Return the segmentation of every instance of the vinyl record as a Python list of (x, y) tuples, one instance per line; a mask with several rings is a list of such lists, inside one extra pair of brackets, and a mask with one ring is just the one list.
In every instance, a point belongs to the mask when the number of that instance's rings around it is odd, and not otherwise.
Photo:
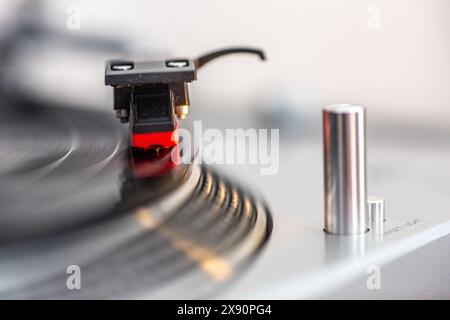
[[(144, 156), (129, 149), (126, 129), (115, 121), (110, 114), (29, 105), (25, 106), (7, 105), (2, 108), (0, 120), (0, 265), (0, 298), (83, 298), (148, 297), (160, 298), (201, 297), (212, 290), (217, 291), (234, 278), (255, 257), (270, 235), (272, 226), (271, 217), (264, 203), (207, 167), (198, 165), (183, 165), (167, 170), (168, 154)], [(79, 270), (81, 290), (70, 290), (71, 270)]]

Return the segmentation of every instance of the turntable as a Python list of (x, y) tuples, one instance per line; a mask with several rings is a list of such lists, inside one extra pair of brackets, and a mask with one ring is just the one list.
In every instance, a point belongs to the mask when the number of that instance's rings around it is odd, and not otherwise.
[[(275, 175), (261, 175), (260, 167), (249, 164), (209, 165), (193, 161), (201, 156), (201, 149), (193, 153), (191, 163), (174, 164), (170, 153), (160, 149), (157, 156), (130, 149), (130, 131), (112, 115), (111, 91), (102, 91), (104, 62), (112, 56), (132, 56), (122, 42), (78, 36), (71, 38), (35, 25), (41, 22), (27, 20), (2, 43), (2, 80), (0, 100), (0, 299), (91, 299), (123, 298), (156, 299), (171, 298), (248, 299), (348, 298), (367, 299), (390, 298), (446, 298), (450, 296), (449, 250), (450, 218), (449, 188), (450, 131), (445, 127), (412, 124), (372, 117), (377, 111), (367, 105), (366, 161), (348, 165), (357, 175), (347, 175), (338, 170), (364, 154), (363, 147), (354, 149), (358, 156), (346, 159), (338, 138), (346, 135), (327, 135), (331, 127), (349, 128), (353, 120), (322, 126), (321, 109), (302, 115), (276, 110), (276, 117), (258, 101), (258, 113), (243, 105), (238, 116), (233, 112), (221, 112), (229, 107), (227, 99), (214, 99), (215, 105), (199, 98), (199, 107), (184, 125), (189, 128), (200, 118), (206, 127), (224, 131), (231, 128), (280, 128), (280, 144), (277, 154), (279, 166)], [(33, 55), (48, 56), (55, 48), (71, 55), (65, 62), (84, 60), (83, 81), (67, 82), (67, 73), (61, 74), (61, 84), (53, 80), (40, 59), (38, 69)], [(355, 205), (346, 211), (332, 205), (340, 198), (331, 191), (354, 182), (359, 186), (342, 195), (342, 208), (349, 194)], [(368, 204), (373, 221), (364, 219), (365, 197), (381, 196)], [(42, 81), (33, 84), (37, 69)], [(366, 181), (359, 180), (365, 169), (367, 173)], [(118, 118), (128, 118), (119, 109)], [(347, 112), (355, 109), (340, 105)], [(59, 71), (65, 65), (52, 66)], [(33, 14), (26, 19), (39, 18)]]

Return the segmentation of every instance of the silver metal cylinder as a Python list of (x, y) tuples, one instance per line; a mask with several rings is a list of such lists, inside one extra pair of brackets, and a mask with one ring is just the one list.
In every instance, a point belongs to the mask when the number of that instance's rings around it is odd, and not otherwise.
[(377, 197), (369, 197), (367, 202), (368, 218), (371, 231), (372, 231), (378, 234), (383, 233), (384, 229), (384, 222), (386, 221), (385, 208), (385, 202), (383, 198)]
[(365, 108), (361, 106), (348, 104), (338, 104), (325, 107), (323, 111), (324, 174), (324, 197), (325, 231), (329, 233), (347, 235), (365, 233), (368, 229), (368, 218), (366, 210), (367, 201), (366, 168), (366, 131)]

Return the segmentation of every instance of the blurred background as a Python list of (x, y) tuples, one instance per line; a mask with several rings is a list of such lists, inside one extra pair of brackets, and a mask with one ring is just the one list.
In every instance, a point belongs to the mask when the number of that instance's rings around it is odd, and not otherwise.
[[(400, 121), (423, 125), (447, 125), (450, 121), (450, 96), (448, 92), (450, 81), (450, 40), (448, 36), (450, 3), (445, 0), (388, 0), (245, 1), (139, 1), (102, 0), (98, 1), (15, 1), (1, 0), (0, 36), (18, 42), (17, 28), (27, 25), (35, 34), (24, 40), (3, 69), (16, 68), (7, 76), (6, 83), (19, 82), (19, 88), (49, 99), (59, 99), (66, 103), (110, 108), (111, 90), (103, 85), (104, 60), (113, 57), (137, 57), (145, 59), (172, 56), (195, 56), (217, 48), (236, 45), (260, 47), (266, 51), (269, 60), (264, 64), (256, 63), (252, 57), (231, 58), (227, 61), (209, 66), (199, 74), (200, 81), (192, 84), (191, 89), (194, 116), (200, 112), (220, 112), (225, 116), (229, 111), (238, 112), (245, 108), (266, 116), (283, 109), (287, 113), (301, 113), (305, 118), (324, 105), (337, 102), (352, 102), (370, 106), (370, 118), (396, 123)], [(45, 34), (35, 33), (39, 27)], [(104, 42), (96, 42), (94, 38), (102, 38)], [(11, 79), (13, 74), (20, 79)]]

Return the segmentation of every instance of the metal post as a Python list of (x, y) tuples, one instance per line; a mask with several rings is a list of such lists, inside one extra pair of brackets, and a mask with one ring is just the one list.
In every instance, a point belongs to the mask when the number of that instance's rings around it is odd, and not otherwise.
[(361, 106), (348, 104), (337, 104), (323, 108), (324, 178), (325, 231), (332, 234), (360, 234), (368, 231), (368, 219), (366, 211), (367, 200), (366, 183), (366, 140), (365, 117), (365, 108)]

